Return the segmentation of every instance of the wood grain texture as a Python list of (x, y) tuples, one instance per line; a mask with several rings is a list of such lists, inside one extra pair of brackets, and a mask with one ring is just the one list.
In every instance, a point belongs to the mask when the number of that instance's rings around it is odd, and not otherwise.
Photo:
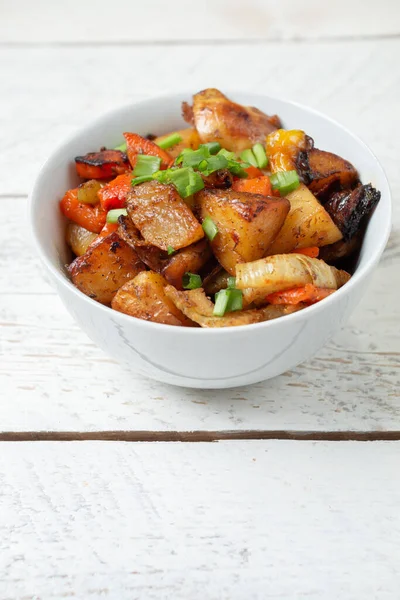
[(305, 598), (331, 600), (398, 600), (400, 527), (398, 472), (400, 444), (396, 442), (365, 443), (223, 442), (216, 444), (137, 444), (80, 442), (76, 443), (52, 443), (0, 444), (0, 547), (0, 599), (5, 600), (60, 600), (66, 598), (124, 600), (189, 600), (248, 600)]
[(394, 296), (387, 293), (387, 281), (394, 281), (397, 275), (400, 240), (396, 236), (386, 252), (365, 298), (347, 326), (314, 359), (277, 378), (261, 384), (227, 391), (208, 391), (181, 389), (141, 378), (128, 372), (99, 350), (73, 322), (49, 285), (44, 281), (40, 266), (30, 244), (28, 227), (19, 217), (24, 211), (25, 199), (3, 198), (0, 202), (0, 237), (4, 243), (0, 258), (0, 333), (1, 345), (0, 384), (0, 431), (95, 431), (99, 430), (162, 431), (218, 430), (361, 431), (400, 430), (400, 357), (397, 324), (400, 318), (400, 308)]
[(148, 0), (144, 2), (133, 2), (129, 0), (120, 0), (110, 19), (111, 7), (105, 0), (65, 0), (61, 14), (59, 3), (49, 0), (36, 0), (34, 4), (28, 0), (0, 0), (0, 39), (7, 42), (39, 43), (48, 42), (134, 42), (152, 42), (162, 40), (205, 40), (297, 39), (321, 39), (347, 36), (352, 37), (374, 35), (394, 35), (400, 33), (400, 10), (397, 0), (383, 0), (379, 3), (339, 0), (335, 2), (322, 4), (317, 0), (307, 0), (299, 3), (288, 0), (249, 0), (245, 3), (238, 0), (209, 0), (199, 3), (176, 0), (172, 3), (167, 3), (162, 0)]

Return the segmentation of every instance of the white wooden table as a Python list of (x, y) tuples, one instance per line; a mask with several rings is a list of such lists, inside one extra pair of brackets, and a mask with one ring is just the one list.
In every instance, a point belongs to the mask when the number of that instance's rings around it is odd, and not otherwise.
[[(319, 2), (208, 0), (202, 3), (122, 0), (113, 5), (104, 1), (0, 0), (0, 337), (0, 600), (110, 599), (255, 600), (265, 599), (396, 600), (400, 597), (400, 301), (400, 185), (398, 143), (400, 136), (400, 6), (397, 0)], [(75, 325), (46, 281), (31, 245), (26, 215), (26, 198), (39, 167), (59, 140), (111, 107), (163, 92), (191, 88), (194, 92), (209, 85), (264, 92), (293, 99), (323, 110), (363, 137), (386, 167), (394, 197), (394, 225), (390, 242), (368, 292), (350, 322), (314, 359), (273, 380), (252, 387), (216, 392), (174, 388), (133, 376), (96, 348)]]

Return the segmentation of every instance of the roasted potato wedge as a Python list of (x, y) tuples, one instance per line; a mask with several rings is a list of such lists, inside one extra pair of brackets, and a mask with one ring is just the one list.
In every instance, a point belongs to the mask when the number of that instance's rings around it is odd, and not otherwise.
[(80, 185), (77, 189), (77, 198), (80, 203), (89, 204), (95, 205), (99, 203), (99, 198), (98, 193), (102, 187), (103, 184), (97, 180), (93, 179), (85, 182)]
[(86, 179), (101, 179), (114, 177), (131, 169), (129, 161), (126, 153), (116, 150), (112, 150), (102, 149), (101, 151), (89, 153), (83, 156), (79, 156), (75, 158), (76, 170), (79, 176)]
[(292, 253), (271, 256), (249, 263), (236, 265), (236, 287), (243, 290), (243, 301), (246, 306), (252, 303), (260, 304), (265, 303), (267, 296), (272, 293), (310, 284), (314, 285), (319, 288), (337, 289), (346, 283), (351, 278), (347, 272), (328, 265), (322, 260), (308, 257), (304, 255)]
[(128, 196), (127, 205), (128, 214), (144, 239), (151, 244), (166, 251), (171, 247), (175, 250), (191, 245), (204, 237), (203, 229), (188, 206), (180, 197), (173, 185), (165, 185), (155, 181), (149, 181), (133, 187)]
[(67, 242), (76, 256), (82, 256), (86, 252), (89, 245), (98, 237), (96, 233), (91, 232), (77, 224), (72, 222), (67, 225), (66, 240)]
[(272, 305), (259, 309), (248, 310), (226, 313), (223, 317), (213, 316), (214, 305), (206, 296), (203, 289), (199, 288), (194, 290), (181, 292), (177, 290), (172, 286), (166, 286), (165, 292), (169, 298), (173, 301), (177, 308), (183, 312), (188, 318), (197, 323), (202, 327), (223, 327), (240, 326), (269, 320), (286, 315), (301, 309), (304, 305), (289, 306), (281, 305)]
[(139, 231), (132, 221), (129, 216), (120, 216), (118, 222), (118, 233), (123, 240), (133, 248), (141, 260), (152, 270), (160, 273), (165, 265), (168, 258), (168, 256), (166, 252), (151, 244), (143, 239)]
[(190, 123), (194, 124), (199, 134), (202, 143), (217, 141), (226, 149), (238, 152), (252, 146), (257, 142), (264, 143), (266, 136), (280, 126), (280, 122), (277, 116), (270, 117), (256, 108), (242, 106), (230, 100), (217, 89), (210, 88), (193, 95), (193, 108), (184, 103), (183, 108), (183, 116)]
[(149, 271), (143, 271), (121, 287), (112, 300), (112, 308), (118, 311), (141, 319), (159, 323), (177, 326), (194, 326), (195, 324), (182, 313), (165, 293), (164, 288), (167, 282), (160, 274)]
[(285, 196), (290, 203), (290, 211), (284, 223), (275, 240), (268, 249), (267, 255), (288, 253), (297, 248), (303, 248), (313, 246), (322, 246), (334, 243), (342, 238), (342, 234), (328, 213), (306, 186), (302, 183), (297, 189)]
[(170, 257), (165, 265), (162, 269), (162, 274), (168, 282), (178, 289), (182, 289), (182, 277), (186, 272), (197, 273), (205, 265), (212, 255), (210, 245), (206, 239), (203, 239), (196, 243), (180, 250), (177, 253)]
[(347, 189), (355, 185), (359, 179), (357, 171), (351, 163), (333, 153), (327, 152), (314, 148), (305, 153), (300, 153), (297, 165), (298, 171), (304, 181), (309, 187), (312, 192), (317, 195), (321, 194), (335, 182), (339, 183), (341, 187)]
[(236, 263), (253, 261), (265, 255), (268, 248), (280, 230), (289, 211), (289, 203), (285, 198), (267, 197), (257, 194), (252, 194), (230, 190), (209, 190), (201, 190), (196, 196), (196, 202), (202, 222), (208, 217), (212, 218), (218, 229), (218, 233), (211, 243), (214, 254), (222, 266), (231, 274), (235, 273)]
[(145, 269), (145, 265), (140, 260), (135, 251), (115, 232), (104, 238), (100, 238), (98, 243), (94, 243), (85, 254), (77, 258), (69, 265), (68, 269), (72, 282), (85, 294), (103, 304), (110, 305), (112, 299), (117, 291), (121, 286), (140, 272)]
[(169, 133), (155, 138), (154, 141), (157, 145), (166, 138), (172, 133), (176, 133), (183, 139), (179, 143), (172, 147), (168, 148), (168, 153), (173, 159), (177, 158), (184, 148), (190, 148), (196, 150), (199, 146), (201, 142), (200, 138), (196, 129), (192, 128), (186, 128), (178, 131)]
[(362, 221), (373, 209), (379, 201), (381, 193), (371, 186), (371, 184), (360, 185), (352, 191), (350, 190), (344, 190), (333, 195), (325, 205), (325, 209), (329, 214), (340, 230), (345, 240), (349, 240), (356, 234), (360, 227)]

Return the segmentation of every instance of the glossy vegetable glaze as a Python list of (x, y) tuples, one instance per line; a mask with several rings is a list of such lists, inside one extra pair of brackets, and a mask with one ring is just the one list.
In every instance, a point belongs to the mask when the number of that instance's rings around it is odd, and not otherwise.
[(381, 196), (369, 183), (362, 185), (355, 167), (343, 158), (315, 148), (308, 131), (283, 129), (277, 116), (268, 116), (256, 108), (238, 105), (216, 89), (208, 89), (194, 95), (192, 107), (184, 103), (182, 109), (190, 128), (147, 139), (135, 132), (124, 132), (126, 143), (115, 149), (101, 149), (76, 158), (77, 175), (87, 179), (79, 187), (67, 191), (60, 204), (62, 212), (69, 219), (66, 240), (77, 257), (68, 267), (71, 280), (84, 293), (101, 303), (133, 317), (170, 325), (189, 327), (226, 327), (250, 324), (281, 317), (323, 300), (350, 279), (346, 261), (359, 250), (368, 216)]

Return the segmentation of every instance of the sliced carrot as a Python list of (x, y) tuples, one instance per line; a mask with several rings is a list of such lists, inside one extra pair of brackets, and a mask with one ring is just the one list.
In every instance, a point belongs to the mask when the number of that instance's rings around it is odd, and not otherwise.
[(290, 253), (295, 253), (302, 254), (309, 257), (314, 258), (318, 258), (320, 249), (318, 249), (320, 248), (315, 246), (313, 247), (308, 247), (299, 249), (295, 249)]
[(99, 234), (98, 238), (103, 238), (113, 233), (117, 230), (119, 226), (118, 223), (106, 223), (101, 230)]
[(255, 194), (259, 194), (267, 196), (271, 196), (272, 190), (270, 180), (268, 176), (262, 176), (258, 177), (249, 179), (239, 179), (234, 181), (232, 187), (234, 191), (241, 192), (246, 192)]
[(334, 289), (320, 288), (312, 284), (305, 284), (307, 285), (273, 293), (267, 296), (266, 300), (271, 304), (286, 304), (293, 305), (301, 303), (306, 303), (313, 304), (325, 298), (334, 292)]
[(118, 176), (113, 180), (102, 187), (98, 192), (98, 197), (99, 197), (101, 206), (107, 211), (114, 209), (125, 207), (128, 193), (131, 189), (132, 171)]
[(250, 166), (244, 169), (248, 174), (248, 178), (254, 178), (259, 177), (264, 175), (262, 171), (258, 168), (253, 166)]
[(77, 195), (77, 188), (67, 191), (60, 203), (61, 210), (64, 215), (82, 227), (94, 233), (99, 233), (103, 227), (106, 221), (106, 216), (107, 212), (98, 204), (94, 205), (79, 203)]
[(116, 176), (116, 175), (124, 173), (130, 169), (128, 158), (126, 154), (118, 150), (109, 150), (105, 149), (98, 152), (87, 153), (86, 155), (76, 157), (75, 160), (77, 174), (81, 177), (87, 179), (103, 179)]
[(134, 168), (138, 154), (142, 154), (159, 157), (161, 160), (161, 169), (166, 169), (173, 163), (173, 159), (168, 153), (153, 142), (135, 133), (125, 132), (124, 135), (127, 145), (127, 154), (132, 167)]

